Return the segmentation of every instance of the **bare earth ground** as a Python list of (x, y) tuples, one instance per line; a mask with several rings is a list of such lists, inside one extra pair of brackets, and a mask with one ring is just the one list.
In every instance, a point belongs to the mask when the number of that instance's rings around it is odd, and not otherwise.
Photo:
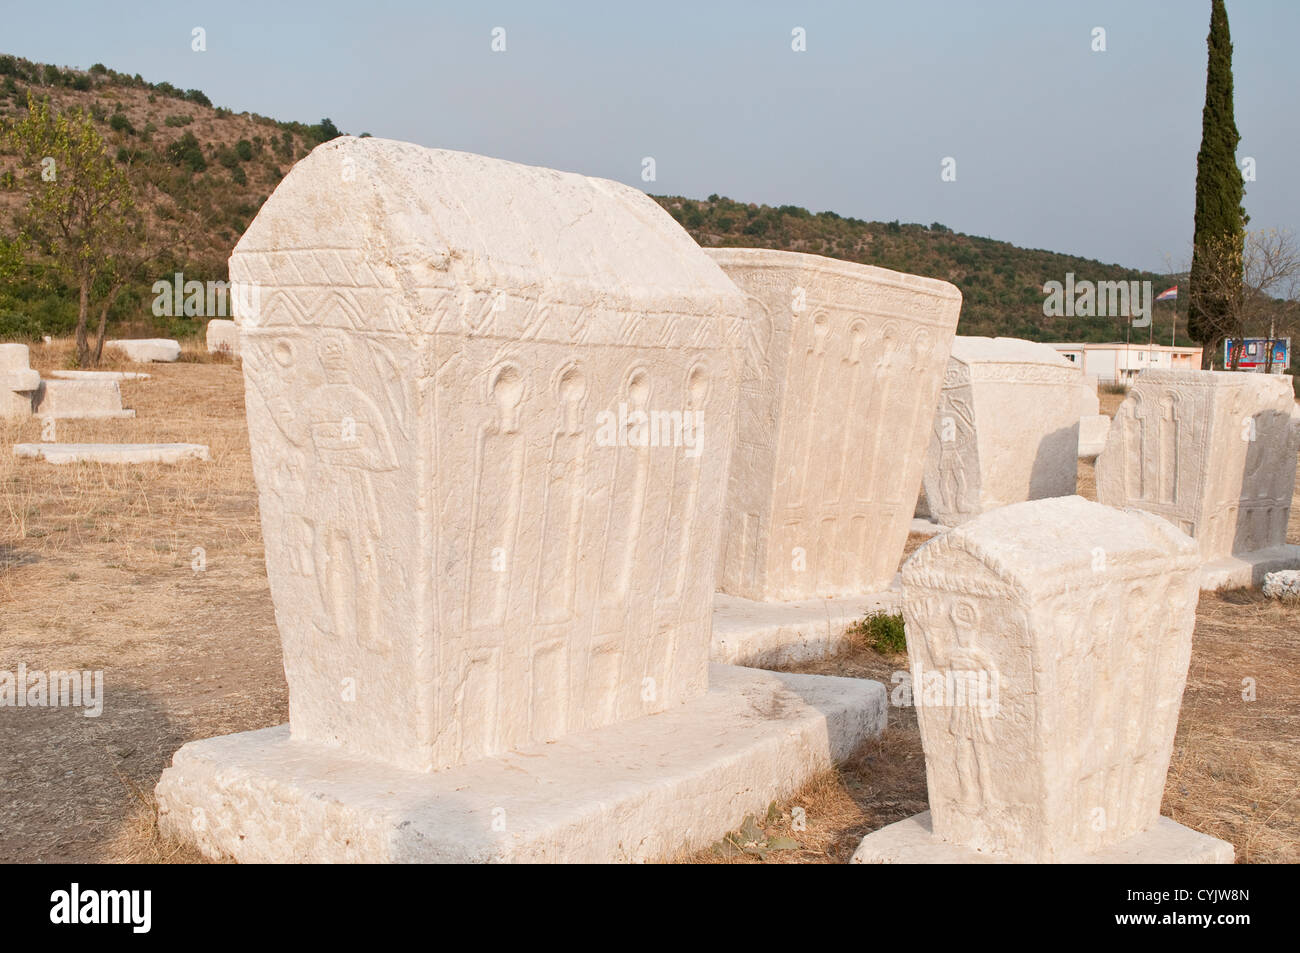
[[(12, 458), (10, 444), (40, 441), (39, 421), (0, 422), (0, 670), (105, 670), (105, 706), (98, 719), (69, 708), (0, 708), (0, 861), (201, 861), (192, 850), (157, 837), (151, 791), (175, 750), (189, 740), (284, 723), (288, 696), (265, 572), (238, 368), (188, 347), (181, 364), (144, 366), (152, 380), (122, 383), (124, 403), (139, 413), (134, 421), (58, 421), (59, 441), (208, 443), (213, 462), (150, 467), (56, 466)], [(1162, 811), (1181, 822), (1234, 843), (1240, 862), (1300, 862), (1300, 705), (1300, 606), (1282, 606), (1247, 590), (1200, 598), (1193, 657)], [(701, 850), (677, 858), (697, 862), (843, 862), (867, 832), (926, 809), (924, 761), (912, 709), (893, 707), (885, 736), (772, 811), (736, 842), (774, 843), (772, 851)], [(907, 662), (857, 646), (845, 655), (797, 668), (802, 671), (890, 680)], [(33, 366), (46, 371), (66, 365), (69, 342), (33, 346)], [(1080, 463), (1080, 493), (1093, 497), (1092, 465)], [(1257, 700), (1242, 701), (1242, 679), (1255, 679)], [(1289, 540), (1300, 540), (1299, 504), (1293, 511)], [(1103, 394), (1102, 411), (1112, 414), (1120, 397)], [(196, 547), (202, 547), (205, 567), (196, 571)], [(913, 535), (908, 553), (925, 541)]]

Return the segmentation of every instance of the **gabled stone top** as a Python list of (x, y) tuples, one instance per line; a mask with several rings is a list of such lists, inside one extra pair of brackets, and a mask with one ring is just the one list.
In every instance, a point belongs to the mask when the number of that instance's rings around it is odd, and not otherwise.
[(1247, 386), (1263, 390), (1274, 390), (1287, 395), (1293, 394), (1293, 379), (1290, 375), (1278, 374), (1262, 374), (1254, 372), (1189, 369), (1168, 369), (1153, 368), (1140, 371), (1134, 382), (1139, 385), (1146, 383), (1168, 385), (1215, 387), (1228, 385)]
[(1054, 348), (1046, 344), (1008, 337), (959, 336), (954, 338), (951, 359), (967, 365), (986, 363), (1013, 364), (1039, 364), (1063, 367), (1078, 372), (1077, 366), (1064, 357)]
[(974, 591), (968, 584), (976, 581), (969, 573), (953, 574), (953, 551), (964, 553), (983, 566), (997, 582), (1029, 599), (1037, 600), (1063, 591), (1152, 574), (1165, 574), (1176, 568), (1190, 570), (1200, 564), (1196, 542), (1165, 519), (1136, 509), (1119, 510), (1074, 495), (1018, 503), (992, 510), (937, 537), (919, 549), (902, 569), (903, 587), (920, 586), (966, 592)]
[(806, 269), (839, 274), (863, 280), (871, 280), (880, 284), (893, 284), (928, 293), (944, 299), (961, 301), (961, 292), (955, 285), (941, 279), (900, 272), (876, 266), (799, 252), (762, 248), (724, 247), (703, 249), (714, 261), (729, 265), (759, 268), (773, 268)]
[(630, 313), (739, 316), (744, 300), (732, 283), (677, 223), (643, 192), (616, 182), (464, 153), (375, 138), (342, 137), (321, 145), (293, 167), (262, 208), (231, 254), (231, 279), (255, 282), (265, 287), (399, 289), (412, 313), (429, 315), (424, 328), (432, 330), (440, 311), (481, 308), (484, 295), (500, 308), (520, 301), (591, 309), (621, 321)]

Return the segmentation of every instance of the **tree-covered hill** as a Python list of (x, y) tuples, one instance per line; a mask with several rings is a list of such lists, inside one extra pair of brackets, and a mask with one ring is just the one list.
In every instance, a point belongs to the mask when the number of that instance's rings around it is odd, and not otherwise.
[[(228, 255), (244, 229), (289, 168), (316, 145), (341, 133), (327, 118), (316, 123), (286, 122), (214, 106), (204, 93), (113, 71), (97, 63), (86, 70), (58, 67), (0, 53), (0, 129), (26, 116), (29, 92), (56, 110), (87, 110), (113, 161), (149, 178), (152, 196), (167, 198), (145, 214), (186, 217), (186, 240), (150, 265), (154, 274), (125, 287), (109, 315), (115, 333), (164, 333), (178, 335), (200, 330), (202, 320), (154, 317), (150, 311), (152, 281), (182, 271), (187, 279), (225, 279)], [(963, 290), (960, 333), (1016, 336), (1039, 340), (1122, 340), (1122, 318), (1050, 318), (1043, 316), (1044, 283), (1073, 273), (1079, 281), (1150, 280), (1157, 293), (1177, 278), (954, 232), (938, 223), (927, 225), (869, 221), (790, 206), (772, 207), (744, 203), (713, 195), (706, 200), (655, 197), (695, 239), (705, 246), (754, 246), (802, 251), (946, 279)], [(29, 263), (0, 276), (0, 339), (68, 333), (76, 318), (76, 294), (41, 266)], [(16, 154), (0, 154), (0, 237), (11, 238), (25, 200), (23, 177), (33, 170), (19, 168)], [(1171, 309), (1165, 304), (1155, 310), (1156, 337), (1167, 344)], [(1180, 327), (1179, 343), (1188, 343)]]

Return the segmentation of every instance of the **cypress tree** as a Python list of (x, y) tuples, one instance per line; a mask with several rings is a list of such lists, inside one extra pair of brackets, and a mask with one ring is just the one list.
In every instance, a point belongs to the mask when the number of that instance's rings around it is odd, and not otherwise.
[(1232, 48), (1226, 11), (1222, 0), (1212, 0), (1210, 28), (1207, 40), (1208, 58), (1202, 139), (1197, 161), (1197, 170), (1193, 254), (1189, 278), (1191, 303), (1188, 310), (1188, 334), (1204, 348), (1203, 367), (1209, 367), (1215, 350), (1223, 337), (1223, 328), (1228, 309), (1226, 301), (1204, 291), (1206, 271), (1224, 268), (1223, 262), (1209, 260), (1236, 250), (1236, 282), (1241, 283), (1240, 255), (1247, 218), (1242, 205), (1244, 183), (1234, 155), (1240, 138), (1234, 119), (1233, 103)]

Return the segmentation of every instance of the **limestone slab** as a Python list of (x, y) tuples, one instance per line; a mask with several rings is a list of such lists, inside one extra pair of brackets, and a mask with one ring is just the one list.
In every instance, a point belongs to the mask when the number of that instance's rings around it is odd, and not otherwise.
[(177, 341), (169, 339), (120, 339), (105, 341), (105, 349), (115, 349), (121, 352), (130, 360), (136, 362), (175, 362), (179, 360), (181, 349)]
[(135, 411), (123, 408), (119, 383), (115, 380), (94, 379), (42, 381), (34, 397), (34, 414), (44, 418), (69, 419), (118, 419), (135, 417)]
[(40, 386), (40, 373), (30, 368), (29, 363), (30, 357), (27, 345), (18, 343), (2, 343), (0, 347), (0, 418), (23, 418), (31, 415), (35, 392)]
[(73, 370), (72, 370), (54, 370), (49, 372), (49, 377), (61, 380), (100, 380), (123, 381), (146, 380), (150, 379), (151, 374), (140, 372)]
[[(903, 568), (904, 606), (911, 684), (926, 760), (928, 795), (935, 841), (1020, 862), (1063, 862), (1112, 849), (1131, 850), (1132, 838), (1156, 827), (1190, 655), (1200, 561), (1194, 541), (1164, 519), (1138, 510), (1121, 511), (1073, 496), (1014, 504), (978, 517), (935, 538), (916, 552)], [(870, 835), (888, 845), (890, 834)]]
[(928, 518), (915, 517), (909, 525), (909, 532), (927, 536), (933, 536), (945, 532), (948, 528)]
[(232, 355), (239, 355), (239, 336), (237, 324), (233, 320), (213, 319), (207, 323), (205, 337), (208, 353), (224, 353)]
[(197, 844), (206, 856), (249, 862), (493, 862), (600, 863), (649, 861), (713, 843), (752, 813), (762, 813), (773, 799), (786, 797), (884, 728), (887, 692), (880, 683), (859, 679), (783, 674), (713, 665), (707, 693), (673, 709), (429, 773), (409, 771), (309, 743), (291, 740), (286, 726), (192, 742), (179, 749), (157, 788), (160, 830)]
[[(1162, 816), (1150, 828), (1136, 833), (1118, 844), (1091, 852), (1079, 852), (1064, 855), (1056, 862), (1086, 864), (1230, 864), (1234, 862), (1234, 849), (1231, 844), (1193, 830)], [(861, 843), (849, 862), (856, 864), (992, 864), (1013, 862), (1010, 858), (981, 852), (934, 838), (930, 812), (924, 812), (869, 834)]]
[(55, 464), (61, 464), (86, 462), (116, 464), (177, 463), (189, 460), (209, 461), (210, 457), (208, 447), (204, 445), (177, 443), (171, 444), (85, 444), (63, 443), (36, 443), (14, 445), (15, 457), (38, 459)]
[(750, 600), (724, 593), (715, 593), (712, 627), (711, 660), (721, 663), (769, 668), (833, 656), (847, 648), (852, 641), (847, 630), (872, 612), (897, 612), (901, 608), (902, 592), (900, 587), (879, 593), (834, 599), (820, 599), (775, 603)]
[(1252, 373), (1187, 370), (1148, 370), (1140, 372), (1115, 418), (1096, 469), (1098, 501), (1114, 506), (1139, 508), (1165, 517), (1197, 540), (1204, 562), (1213, 563), (1284, 545), (1295, 485), (1300, 429), (1290, 376)]
[(1270, 572), (1266, 574), (1261, 589), (1266, 596), (1288, 602), (1300, 601), (1300, 570), (1291, 569)]
[(705, 249), (747, 296), (741, 394), (726, 507), (718, 588), (729, 594), (759, 601), (797, 601), (812, 598), (849, 597), (885, 590), (898, 569), (919, 485), (927, 435), (961, 305), (960, 291), (948, 282), (813, 255), (764, 249)]
[(1300, 545), (1290, 544), (1282, 544), (1261, 549), (1221, 557), (1204, 562), (1199, 571), (1200, 586), (1203, 591), (1215, 591), (1234, 588), (1259, 587), (1267, 574), (1284, 570), (1300, 568)]
[(1078, 458), (1083, 459), (1090, 459), (1095, 458), (1104, 450), (1107, 436), (1111, 425), (1111, 418), (1103, 414), (1084, 415), (1080, 419), (1078, 450)]
[(929, 517), (947, 526), (958, 525), (994, 508), (1018, 502), (1071, 495), (1076, 489), (1080, 418), (1097, 401), (1074, 365), (1048, 345), (1018, 339), (959, 336), (954, 340), (925, 461), (924, 487)]

